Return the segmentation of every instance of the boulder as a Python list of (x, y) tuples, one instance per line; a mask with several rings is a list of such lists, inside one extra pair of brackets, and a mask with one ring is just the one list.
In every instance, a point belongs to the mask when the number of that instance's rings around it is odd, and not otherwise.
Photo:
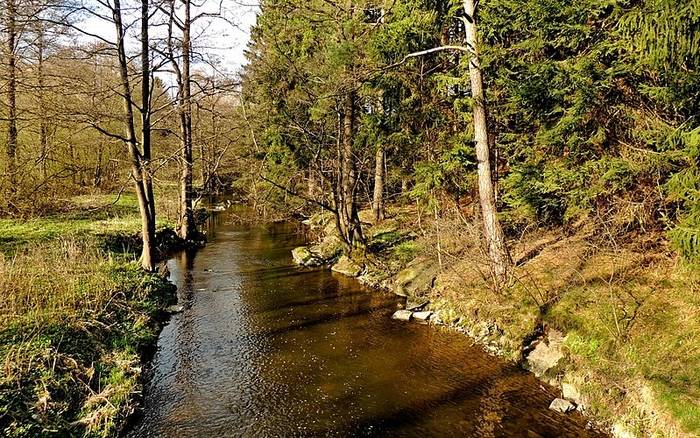
[(413, 314), (413, 318), (420, 321), (427, 322), (429, 319), (433, 312), (429, 311), (420, 311), (418, 312), (414, 312)]
[(347, 256), (343, 256), (332, 266), (331, 270), (351, 277), (358, 277), (364, 268)]
[(574, 404), (567, 400), (558, 398), (553, 400), (549, 407), (549, 409), (556, 411), (556, 412), (567, 413), (576, 409)]
[(581, 395), (577, 387), (570, 383), (565, 382), (561, 384), (562, 393), (562, 397), (573, 401), (580, 405)]
[(432, 289), (435, 280), (439, 272), (439, 268), (436, 261), (429, 258), (418, 258), (410, 263), (406, 268), (398, 273), (396, 277), (394, 291), (397, 295), (404, 296), (420, 296)]
[(417, 297), (406, 302), (406, 309), (408, 310), (415, 311), (415, 312), (423, 310), (430, 302), (427, 298), (425, 298)]
[(335, 236), (329, 236), (320, 243), (309, 248), (311, 252), (325, 263), (329, 263), (336, 258), (342, 253), (343, 246), (339, 237)]
[(525, 363), (525, 368), (531, 371), (538, 377), (544, 376), (546, 372), (553, 368), (555, 368), (564, 357), (563, 348), (563, 335), (559, 332), (551, 329), (544, 339), (540, 340), (535, 347), (526, 358)]
[(292, 256), (295, 263), (302, 266), (319, 266), (323, 264), (323, 260), (311, 251), (309, 247), (303, 246), (302, 247), (298, 247), (292, 250)]
[(392, 319), (394, 319), (402, 321), (409, 321), (413, 315), (413, 312), (412, 312), (408, 310), (398, 310), (392, 315)]

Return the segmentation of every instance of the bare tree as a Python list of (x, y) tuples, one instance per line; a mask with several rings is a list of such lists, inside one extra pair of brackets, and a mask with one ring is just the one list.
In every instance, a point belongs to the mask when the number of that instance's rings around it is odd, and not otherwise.
[(15, 0), (6, 0), (5, 21), (6, 44), (7, 82), (6, 90), (7, 98), (7, 121), (8, 125), (7, 130), (7, 143), (6, 147), (7, 165), (8, 187), (10, 191), (14, 191), (17, 180), (17, 151), (18, 141), (17, 118), (17, 61), (16, 54), (18, 34), (17, 17), (17, 6)]
[[(117, 37), (116, 46), (123, 104), (125, 135), (121, 138), (127, 147), (131, 160), (131, 175), (137, 198), (142, 222), (142, 237), (143, 247), (141, 257), (141, 265), (146, 270), (154, 270), (155, 206), (148, 165), (150, 158), (150, 127), (146, 126), (142, 128), (143, 149), (139, 149), (136, 126), (134, 120), (134, 103), (132, 96), (129, 74), (129, 65), (125, 47), (125, 30), (122, 19), (122, 10), (120, 0), (114, 0), (112, 8), (112, 15)], [(148, 66), (149, 51), (148, 40), (148, 0), (142, 0), (142, 38), (146, 38), (142, 43), (142, 61), (145, 68), (142, 72), (142, 82), (145, 76), (150, 78), (150, 70)], [(147, 92), (142, 97), (142, 107), (143, 120), (150, 121), (145, 109), (150, 107), (149, 101), (150, 89), (145, 85)]]
[[(191, 0), (169, 0), (168, 23), (167, 51), (177, 83), (177, 94), (176, 99), (180, 125), (180, 138), (181, 142), (180, 161), (181, 168), (179, 197), (180, 201), (179, 234), (182, 239), (191, 240), (196, 232), (196, 226), (193, 209), (193, 147), (192, 124), (191, 61), (192, 48), (191, 33), (192, 25)], [(182, 2), (184, 18), (178, 17), (177, 1)], [(181, 34), (179, 40), (175, 34), (176, 27)], [(180, 53), (176, 52), (179, 47)]]

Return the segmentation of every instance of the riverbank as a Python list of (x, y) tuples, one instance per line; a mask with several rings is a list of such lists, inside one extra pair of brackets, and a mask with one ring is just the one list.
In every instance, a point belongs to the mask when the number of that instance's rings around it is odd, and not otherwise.
[(511, 242), (515, 264), (513, 284), (499, 293), (488, 289), (486, 258), (478, 246), (480, 230), (456, 211), (444, 211), (436, 218), (411, 207), (393, 207), (386, 221), (371, 223), (369, 211), (362, 215), (369, 247), (363, 260), (338, 259), (341, 249), (328, 214), (316, 216), (308, 221), (320, 242), (308, 250), (295, 250), (295, 260), (303, 264), (333, 263), (334, 270), (359, 278), (362, 282), (406, 296), (409, 306), (422, 307), (432, 313), (431, 320), (463, 331), (491, 352), (519, 362), (562, 392), (562, 396), (574, 402), (578, 408), (620, 437), (643, 436), (685, 437), (700, 435), (700, 323), (699, 280), (696, 272), (680, 263), (669, 251), (662, 236), (654, 234), (614, 236), (585, 222), (565, 230), (534, 230), (526, 233), (516, 242)]
[[(163, 310), (174, 298), (174, 287), (162, 275), (143, 273), (138, 264), (140, 224), (135, 199), (130, 195), (78, 196), (66, 201), (65, 211), (44, 217), (24, 219), (0, 219), (0, 362), (3, 368), (0, 378), (0, 435), (12, 437), (61, 436), (91, 436), (100, 437), (116, 435), (137, 404), (141, 391), (141, 371), (155, 344), (165, 314)], [(161, 257), (180, 242), (166, 221), (159, 224), (158, 245)]]

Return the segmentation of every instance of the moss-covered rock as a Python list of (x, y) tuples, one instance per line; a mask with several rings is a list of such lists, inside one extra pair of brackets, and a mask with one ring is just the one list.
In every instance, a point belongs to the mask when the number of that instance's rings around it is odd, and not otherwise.
[(363, 267), (348, 257), (343, 255), (332, 267), (331, 269), (336, 272), (352, 277), (356, 277), (360, 275), (363, 269)]
[(319, 266), (323, 264), (323, 260), (311, 251), (309, 247), (305, 246), (301, 246), (303, 247), (298, 247), (292, 250), (292, 256), (295, 263), (302, 266)]
[(336, 259), (342, 252), (343, 246), (339, 237), (335, 236), (329, 236), (320, 243), (309, 248), (313, 255), (323, 260), (324, 263), (329, 263)]
[(439, 268), (436, 261), (428, 258), (418, 258), (410, 263), (406, 268), (398, 273), (395, 280), (395, 285), (394, 292), (399, 295), (408, 297), (415, 296), (420, 296), (431, 290), (439, 272)]

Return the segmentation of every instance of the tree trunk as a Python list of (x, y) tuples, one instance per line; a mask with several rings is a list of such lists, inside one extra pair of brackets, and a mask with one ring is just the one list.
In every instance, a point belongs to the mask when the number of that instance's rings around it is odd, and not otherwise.
[(338, 206), (342, 223), (344, 238), (347, 245), (347, 249), (351, 252), (354, 247), (364, 243), (358, 211), (356, 197), (357, 181), (357, 174), (353, 147), (355, 130), (356, 114), (355, 92), (349, 92), (344, 103), (344, 108), (342, 129), (343, 129), (340, 170), (341, 182), (339, 193), (340, 202)]
[(485, 235), (494, 278), (497, 287), (505, 284), (512, 261), (505, 242), (505, 238), (497, 214), (495, 195), (490, 160), (489, 138), (486, 101), (484, 92), (482, 74), (479, 62), (478, 37), (476, 22), (475, 0), (464, 0), (466, 43), (470, 51), (469, 71), (473, 101), (474, 137), (477, 158), (479, 195)]
[(17, 83), (16, 52), (17, 29), (16, 22), (16, 7), (15, 0), (7, 0), (6, 20), (7, 46), (7, 90), (8, 120), (6, 152), (7, 158), (7, 167), (8, 185), (10, 192), (14, 192), (17, 181), (17, 136), (18, 138), (17, 123), (16, 90)]
[[(117, 49), (120, 79), (122, 90), (125, 130), (125, 142), (131, 158), (131, 174), (138, 202), (142, 225), (142, 240), (143, 246), (141, 258), (141, 264), (144, 269), (150, 271), (154, 270), (153, 247), (155, 238), (154, 234), (155, 222), (152, 209), (149, 204), (149, 199), (144, 182), (144, 173), (148, 173), (143, 164), (144, 157), (138, 148), (130, 83), (129, 84), (128, 61), (125, 51), (124, 36), (124, 28), (122, 22), (120, 0), (114, 0), (113, 9), (113, 18), (117, 35)], [(147, 19), (145, 22), (147, 27)]]
[(180, 237), (186, 240), (191, 240), (196, 232), (193, 210), (193, 153), (192, 130), (192, 114), (190, 72), (191, 40), (190, 34), (191, 26), (191, 5), (190, 0), (182, 0), (185, 8), (185, 16), (183, 24), (182, 53), (182, 66), (180, 82), (180, 116), (182, 141), (181, 162), (180, 215)]
[(384, 202), (385, 182), (386, 177), (385, 173), (385, 150), (383, 146), (379, 146), (376, 151), (375, 162), (374, 190), (373, 195), (373, 203), (372, 207), (376, 223), (385, 219), (385, 206)]
[[(142, 0), (141, 7), (141, 28), (142, 94), (141, 116), (142, 126), (142, 156), (140, 169), (141, 173), (141, 178), (144, 189), (146, 207), (148, 212), (148, 237), (151, 242), (155, 241), (156, 223), (156, 214), (152, 175), (150, 166), (151, 162), (151, 74), (150, 59), (149, 36), (149, 0)], [(144, 246), (142, 254), (142, 259), (147, 259), (153, 260), (155, 256), (153, 252), (153, 245)]]
[(45, 46), (44, 30), (40, 22), (38, 31), (37, 54), (38, 57), (37, 62), (38, 96), (38, 105), (40, 121), (39, 137), (40, 149), (39, 162), (41, 166), (42, 177), (45, 181), (48, 177), (47, 163), (48, 157), (48, 128), (47, 111), (44, 94), (45, 90), (44, 56)]

